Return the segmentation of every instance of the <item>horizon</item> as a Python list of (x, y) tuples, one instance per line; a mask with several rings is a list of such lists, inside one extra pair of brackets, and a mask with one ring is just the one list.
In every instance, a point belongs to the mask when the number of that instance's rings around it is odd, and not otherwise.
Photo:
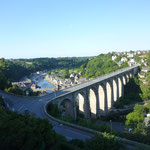
[(62, 58), (83, 58), (81, 57), (89, 58), (87, 57), (91, 58), (89, 57), (95, 57), (102, 54), (106, 54), (115, 52), (116, 53), (126, 52), (135, 51), (133, 52), (140, 51), (150, 51), (150, 50), (131, 50), (127, 51), (117, 51), (119, 52), (115, 51), (105, 53), (101, 53), (97, 55), (91, 56), (64, 56), (60, 57), (62, 56), (54, 57), (45, 57), (47, 56), (43, 57), (37, 57), (25, 58), (21, 57), (23, 58), (8, 58), (0, 57), (0, 59), (5, 58), (3, 59), (10, 60), (14, 60), (17, 59), (15, 60), (20, 59), (38, 59), (42, 58), (40, 59), (45, 58), (55, 58), (53, 59)]
[(64, 56), (60, 57), (62, 56), (54, 57), (45, 57), (47, 56), (43, 57), (39, 57), (41, 56), (37, 57), (25, 58), (21, 57), (23, 58), (8, 58), (0, 57), (0, 59), (4, 58), (5, 59), (10, 60), (14, 60), (17, 59), (15, 60), (20, 59), (34, 59), (47, 58), (55, 58), (53, 59), (62, 58), (83, 58), (81, 57), (89, 58), (87, 57), (91, 58), (89, 57), (95, 57), (102, 54), (106, 54), (115, 52), (116, 53), (126, 52), (135, 51), (133, 52), (142, 51), (148, 51), (146, 52), (150, 51), (150, 50), (130, 50), (128, 51), (114, 51), (105, 53), (101, 53), (97, 55), (91, 56)]
[(58, 0), (54, 1), (44, 0), (45, 1), (35, 0), (32, 1), (28, 0), (24, 1), (14, 0), (15, 1), (8, 0), (0, 2), (0, 21), (1, 19), (0, 28), (0, 58), (11, 59), (23, 59), (42, 58), (49, 57), (47, 58), (70, 57), (89, 57), (116, 51), (117, 52), (125, 51), (149, 50), (149, 40), (150, 29), (149, 31), (150, 22), (149, 18), (150, 10), (148, 6), (150, 5), (150, 1), (146, 0), (142, 1), (138, 0), (132, 0), (134, 1), (126, 0), (125, 2), (118, 0), (110, 1), (101, 1), (95, 0), (94, 2), (89, 0), (80, 1), (80, 0), (73, 1), (63, 0), (65, 1)]
[(15, 60), (22, 59), (38, 59), (42, 58), (40, 59), (45, 58), (55, 58), (53, 59), (62, 58), (83, 58), (83, 57), (87, 58), (90, 57), (88, 58), (93, 57), (97, 57), (95, 56), (72, 56), (66, 57), (68, 56), (64, 57), (66, 56), (62, 57), (48, 57), (44, 56), (46, 57), (40, 57), (26, 58), (8, 58), (0, 57), (1, 60), (3, 58), (9, 60), (13, 60), (17, 59)]

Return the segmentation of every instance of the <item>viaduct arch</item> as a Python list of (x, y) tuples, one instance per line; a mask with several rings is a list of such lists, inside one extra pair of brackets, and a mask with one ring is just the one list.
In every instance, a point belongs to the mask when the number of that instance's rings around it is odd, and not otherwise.
[(62, 108), (62, 103), (63, 105), (63, 110), (65, 110), (66, 114), (74, 118), (75, 119), (77, 119), (77, 115), (82, 114), (86, 118), (94, 118), (106, 115), (112, 107), (114, 102), (118, 100), (119, 98), (123, 96), (124, 92), (124, 86), (128, 83), (130, 79), (138, 73), (139, 67), (138, 65), (130, 67), (126, 68), (125, 68), (111, 73), (92, 80), (90, 80), (87, 82), (70, 88), (70, 91), (65, 94), (62, 95), (57, 97), (53, 102), (58, 104), (58, 108)]

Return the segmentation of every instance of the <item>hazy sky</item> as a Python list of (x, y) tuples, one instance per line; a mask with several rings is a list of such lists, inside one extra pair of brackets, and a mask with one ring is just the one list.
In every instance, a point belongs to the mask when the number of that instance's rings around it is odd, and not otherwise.
[(91, 56), (112, 51), (118, 51), (146, 49), (150, 49), (150, 0), (0, 0), (0, 57), (9, 58), (22, 58), (45, 57), (53, 57), (76, 56)]

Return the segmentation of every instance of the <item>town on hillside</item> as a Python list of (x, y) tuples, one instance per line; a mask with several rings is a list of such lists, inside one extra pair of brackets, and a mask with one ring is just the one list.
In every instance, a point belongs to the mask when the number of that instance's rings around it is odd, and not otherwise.
[[(87, 78), (83, 76), (83, 72), (79, 70), (78, 72), (67, 72), (67, 76), (65, 77), (64, 78), (65, 70), (61, 71), (63, 72), (55, 71), (60, 69), (47, 70), (48, 70), (38, 71), (34, 73), (31, 73), (29, 77), (26, 76), (21, 79), (20, 81), (16, 82), (12, 82), (12, 85), (15, 85), (22, 89), (24, 92), (25, 90), (26, 95), (28, 95), (28, 91), (31, 90), (34, 92), (40, 91), (43, 95), (43, 93), (46, 94), (46, 91), (49, 90), (54, 91), (67, 88), (71, 86), (75, 86), (75, 85), (83, 83), (91, 79), (87, 79)], [(137, 64), (141, 66), (141, 72), (139, 73), (138, 74), (140, 80), (144, 83), (146, 83), (146, 75), (149, 71), (150, 73), (150, 67), (148, 67), (147, 56), (146, 54), (150, 51), (148, 50), (137, 50), (139, 51), (121, 52), (112, 52), (111, 55), (111, 60), (116, 63), (119, 67), (124, 63), (127, 63), (128, 66), (132, 66)], [(47, 81), (55, 87), (47, 89), (49, 88), (42, 89), (38, 84), (39, 80), (40, 82), (41, 80), (45, 80)], [(94, 56), (93, 58), (89, 58), (89, 61), (95, 58)]]

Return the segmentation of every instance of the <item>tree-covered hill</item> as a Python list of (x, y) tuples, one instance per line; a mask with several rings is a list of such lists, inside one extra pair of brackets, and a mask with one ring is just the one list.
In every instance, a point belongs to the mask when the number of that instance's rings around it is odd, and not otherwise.
[(26, 59), (17, 59), (9, 60), (3, 59), (5, 58), (0, 59), (0, 89), (4, 89), (9, 87), (10, 85), (10, 81), (17, 81), (21, 78), (25, 76), (27, 76), (31, 73), (38, 71), (44, 70), (46, 69), (51, 70), (49, 69), (63, 68), (80, 67), (80, 65), (87, 61), (88, 58), (86, 57), (75, 57), (69, 58), (65, 57), (67, 58), (44, 58)]
[(75, 57), (55, 58), (44, 58), (24, 59), (13, 59), (9, 60), (3, 59), (5, 58), (0, 59), (0, 89), (4, 89), (10, 87), (11, 80), (12, 81), (17, 81), (22, 78), (22, 77), (27, 76), (31, 73), (47, 69), (49, 70), (53, 69), (68, 68), (80, 68), (79, 70), (81, 71), (83, 76), (87, 78), (94, 78), (98, 76), (100, 76), (104, 74), (109, 73), (118, 69), (129, 66), (126, 64), (128, 63), (124, 63), (119, 67), (116, 62), (111, 60), (111, 58), (113, 54), (109, 53), (107, 54), (102, 54), (94, 58), (95, 57)]
[(115, 61), (112, 61), (112, 54), (110, 53), (106, 54), (101, 54), (96, 57), (91, 59), (91, 60), (86, 63), (88, 64), (84, 64), (81, 66), (81, 70), (84, 72), (85, 72), (86, 79), (87, 78), (93, 78), (106, 74), (121, 68), (128, 67), (127, 63), (124, 63), (119, 67)]

